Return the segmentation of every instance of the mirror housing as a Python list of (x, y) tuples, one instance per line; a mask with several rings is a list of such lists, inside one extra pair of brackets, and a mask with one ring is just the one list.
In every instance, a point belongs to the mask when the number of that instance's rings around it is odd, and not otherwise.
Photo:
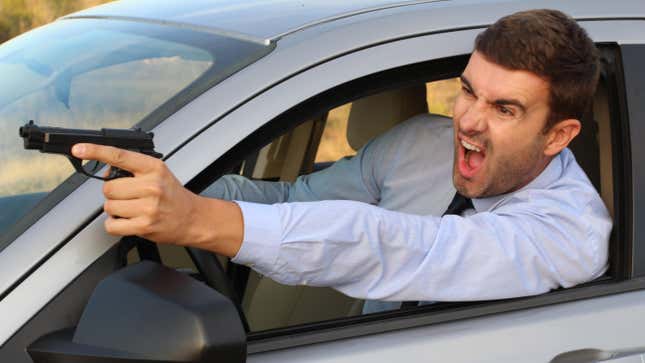
[(246, 362), (246, 335), (233, 302), (204, 284), (184, 274), (150, 261), (143, 261), (113, 273), (96, 286), (76, 328), (52, 333), (40, 338), (26, 349), (35, 363), (108, 362), (231, 362)]

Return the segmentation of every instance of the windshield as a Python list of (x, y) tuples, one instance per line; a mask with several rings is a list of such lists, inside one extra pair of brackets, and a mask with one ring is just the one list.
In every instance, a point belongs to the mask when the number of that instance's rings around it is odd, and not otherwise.
[[(270, 51), (267, 46), (211, 33), (198, 32), (181, 28), (144, 23), (90, 19), (75, 19), (59, 21), (26, 34), (0, 46), (0, 188), (0, 250), (16, 235), (16, 231), (8, 233), (30, 210), (34, 221), (46, 211), (42, 209), (33, 215), (38, 203), (52, 194), (74, 171), (66, 157), (24, 150), (17, 130), (31, 119), (40, 126), (92, 129), (141, 127), (148, 130), (213, 85)], [(59, 201), (71, 190), (68, 185), (63, 192), (54, 197)]]

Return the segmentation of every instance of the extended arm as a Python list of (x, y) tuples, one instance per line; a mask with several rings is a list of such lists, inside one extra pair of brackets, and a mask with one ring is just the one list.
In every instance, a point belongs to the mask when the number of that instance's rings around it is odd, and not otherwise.
[(331, 201), (267, 205), (231, 202), (197, 196), (184, 188), (158, 159), (114, 148), (94, 145), (77, 145), (73, 151), (76, 157), (98, 160), (131, 172), (134, 176), (106, 182), (104, 186), (107, 231), (117, 235), (138, 235), (157, 242), (194, 246), (232, 257), (283, 283), (331, 286), (352, 296), (388, 300), (466, 300), (500, 298), (541, 293), (558, 286), (566, 287), (600, 276), (606, 267), (608, 238), (611, 228), (611, 221), (600, 199), (588, 180), (556, 178), (558, 185), (551, 190), (540, 187), (515, 193), (490, 211), (465, 218), (456, 216), (426, 217), (394, 212), (362, 203), (347, 201)]
[[(580, 223), (580, 218), (594, 217), (565, 212), (554, 215), (536, 212), (543, 207), (539, 204), (520, 203), (511, 207), (502, 207), (494, 213), (480, 213), (470, 217), (446, 216), (442, 218), (408, 215), (348, 201), (328, 201), (316, 203), (302, 203), (262, 206), (240, 203), (245, 220), (245, 241), (234, 262), (252, 264), (253, 268), (281, 283), (333, 287), (351, 296), (364, 298), (396, 301), (405, 300), (448, 301), (494, 299), (538, 294), (560, 286), (568, 287), (599, 276), (605, 269), (607, 238), (612, 225), (602, 212), (589, 222)], [(272, 230), (266, 226), (279, 226)], [(340, 212), (344, 218), (336, 217)]]
[(454, 190), (448, 176), (452, 167), (452, 120), (441, 116), (424, 114), (413, 117), (367, 143), (352, 157), (342, 158), (326, 169), (315, 173), (298, 177), (294, 183), (257, 181), (248, 179), (238, 175), (227, 175), (219, 179), (204, 191), (202, 195), (214, 198), (252, 202), (265, 204), (327, 200), (352, 200), (416, 214), (427, 214), (440, 215), (451, 200)]
[(366, 183), (374, 184), (373, 180), (368, 180), (369, 170), (373, 167), (371, 163), (371, 156), (364, 156), (373, 152), (368, 146), (359, 150), (356, 156), (341, 159), (322, 171), (298, 177), (294, 183), (284, 182), (273, 182), (249, 179), (238, 175), (224, 175), (200, 194), (208, 197), (229, 200), (238, 200), (266, 204), (290, 202), (300, 202), (324, 200), (355, 200), (373, 204), (377, 202), (377, 198), (367, 190)]

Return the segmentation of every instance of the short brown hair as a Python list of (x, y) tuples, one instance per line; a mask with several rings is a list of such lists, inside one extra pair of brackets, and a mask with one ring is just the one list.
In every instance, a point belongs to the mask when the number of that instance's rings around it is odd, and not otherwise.
[(557, 10), (541, 9), (519, 12), (502, 18), (478, 35), (475, 42), (475, 50), (482, 54), (488, 60), (508, 69), (528, 71), (549, 82), (550, 90), (549, 102), (550, 112), (545, 127), (545, 132), (559, 121), (570, 118), (580, 119), (590, 106), (598, 81), (600, 65), (598, 51), (584, 29), (579, 26), (574, 19)]

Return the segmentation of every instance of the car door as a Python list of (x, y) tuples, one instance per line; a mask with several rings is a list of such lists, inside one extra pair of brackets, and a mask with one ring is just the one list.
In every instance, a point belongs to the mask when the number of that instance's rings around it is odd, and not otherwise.
[[(640, 302), (645, 297), (643, 291), (631, 291), (637, 280), (625, 280), (631, 273), (621, 273), (622, 266), (615, 266), (605, 280), (569, 291), (557, 291), (544, 296), (501, 302), (490, 302), (422, 309), (412, 312), (394, 312), (380, 315), (343, 319), (272, 331), (249, 334), (249, 361), (266, 362), (300, 361), (309, 362), (391, 361), (395, 360), (468, 362), (473, 361), (507, 362), (524, 361), (547, 361), (561, 353), (589, 347), (608, 350), (642, 346), (638, 332), (644, 307)], [(432, 60), (460, 61), (458, 57), (469, 53), (477, 30), (463, 30), (397, 41), (368, 48), (334, 59), (293, 77), (250, 101), (207, 130), (177, 154), (196, 155), (220, 135), (229, 135), (234, 132), (253, 133), (254, 125), (273, 118), (285, 123), (290, 118), (283, 115), (295, 105), (307, 105), (312, 107), (326, 97), (333, 103), (331, 91), (352, 92), (339, 86), (351, 80), (359, 81), (384, 71)], [(597, 42), (607, 44), (607, 52), (618, 59), (631, 44), (644, 42), (640, 37), (643, 21), (595, 21), (582, 23)], [(620, 82), (609, 79), (610, 92), (617, 98), (612, 123), (628, 120), (618, 106), (621, 97), (632, 97), (637, 88), (624, 90)], [(614, 238), (621, 247), (631, 243), (629, 224), (624, 220), (617, 220)], [(626, 130), (617, 125), (611, 132), (613, 138), (609, 145), (625, 142)], [(617, 197), (624, 192), (619, 185), (626, 182), (625, 172), (612, 173)], [(621, 202), (616, 198), (616, 218), (626, 218), (627, 210), (619, 210), (630, 204), (629, 200)], [(614, 164), (628, 160), (629, 150), (617, 148)], [(202, 164), (212, 162), (214, 157), (203, 155)], [(615, 264), (632, 263), (627, 260), (611, 261)], [(625, 359), (641, 361), (637, 355)], [(269, 122), (262, 131), (272, 129)], [(641, 56), (632, 55), (634, 63)]]
[[(323, 322), (273, 331), (252, 333), (248, 337), (248, 360), (262, 362), (388, 361), (404, 359), (414, 361), (546, 361), (560, 353), (587, 347), (614, 349), (643, 346), (637, 331), (645, 314), (643, 286), (632, 267), (628, 271), (618, 272), (607, 280), (568, 291), (558, 291), (539, 297), (505, 301), (427, 307)], [(416, 72), (418, 63), (438, 71), (429, 78), (446, 76), (459, 70), (479, 29), (451, 31), (405, 39), (372, 46), (326, 61), (273, 86), (228, 113), (217, 122), (198, 133), (191, 133), (167, 160), (167, 164), (182, 182), (189, 184), (201, 175), (218, 175), (218, 160), (239, 157), (271, 140), (264, 132), (276, 134), (295, 125), (277, 125), (284, 115), (309, 101), (334, 103), (352, 96), (338, 95), (334, 91), (351, 92), (355, 85), (370, 81), (368, 77), (385, 73), (383, 80), (394, 83), (398, 72)], [(99, 215), (38, 266), (7, 295), (3, 297), (0, 307), (4, 322), (16, 329), (4, 331), (2, 353), (23, 351), (27, 345), (41, 334), (46, 321), (59, 320), (61, 325), (74, 323), (66, 308), (72, 300), (76, 305), (85, 300), (98, 280), (113, 270), (105, 253), (118, 253), (112, 249), (118, 239), (106, 235), (102, 229), (103, 215)], [(643, 76), (634, 67), (642, 58), (642, 43), (639, 34), (645, 34), (643, 21), (599, 21), (585, 23), (595, 41), (620, 44), (614, 51), (627, 57), (622, 49), (634, 49), (629, 57), (631, 68), (625, 67), (625, 79)], [(636, 125), (622, 125), (644, 114), (635, 104), (633, 93), (643, 84), (635, 81), (623, 92), (621, 83), (612, 86), (618, 91), (617, 141), (630, 140), (640, 128)], [(617, 191), (638, 197), (637, 189), (632, 189), (640, 177), (633, 163), (639, 160), (629, 148), (617, 161), (625, 162), (614, 174)], [(637, 203), (627, 199), (615, 205), (622, 233), (614, 237), (628, 250), (639, 235), (639, 229), (630, 230), (630, 218), (637, 219)], [(173, 132), (187, 133), (177, 126), (178, 122), (163, 123), (155, 130), (161, 139), (171, 139)], [(100, 183), (88, 182), (86, 195), (100, 195)], [(174, 116), (178, 120), (189, 117), (190, 105)], [(77, 293), (59, 295), (60, 301), (51, 300), (65, 287)], [(206, 104), (214, 101), (211, 94), (197, 101)], [(34, 291), (44, 291), (51, 292), (34, 300)], [(627, 167), (633, 180), (623, 179)], [(629, 110), (625, 108), (626, 99), (631, 101)], [(200, 115), (204, 121), (214, 115)], [(643, 266), (631, 260), (629, 266)], [(8, 310), (17, 311), (13, 318)], [(74, 264), (74, 270), (64, 267)]]
[[(206, 123), (217, 117), (217, 110), (204, 114), (191, 113), (195, 98), (228, 76), (271, 51), (274, 46), (222, 35), (136, 21), (128, 22), (99, 19), (73, 19), (53, 23), (4, 44), (0, 55), (4, 84), (0, 98), (2, 133), (0, 168), (1, 199), (0, 222), (0, 336), (2, 361), (29, 361), (24, 347), (46, 331), (74, 325), (97, 281), (120, 266), (118, 252), (113, 246), (117, 240), (105, 234), (96, 218), (102, 212), (101, 184), (74, 173), (64, 156), (49, 156), (22, 149), (17, 129), (32, 117), (42, 126), (54, 126), (71, 128), (130, 127), (136, 123), (146, 130), (187, 115), (173, 115), (180, 107), (194, 121)], [(159, 132), (155, 140), (157, 151), (167, 155), (197, 132), (201, 127), (183, 123), (178, 128)], [(21, 195), (23, 191), (32, 191), (33, 183), (39, 192)], [(104, 80), (110, 80), (110, 87), (105, 87)], [(243, 99), (247, 94), (236, 94)]]

